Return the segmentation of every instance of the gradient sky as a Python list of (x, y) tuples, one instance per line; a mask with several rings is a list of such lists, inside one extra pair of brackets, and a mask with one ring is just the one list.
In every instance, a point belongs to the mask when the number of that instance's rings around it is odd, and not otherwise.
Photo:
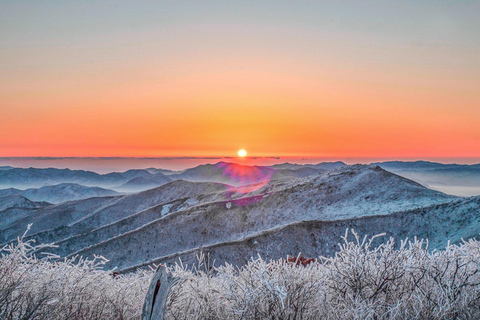
[(243, 147), (253, 156), (388, 157), (480, 157), (480, 1), (127, 1), (0, 1), (0, 156), (232, 156)]

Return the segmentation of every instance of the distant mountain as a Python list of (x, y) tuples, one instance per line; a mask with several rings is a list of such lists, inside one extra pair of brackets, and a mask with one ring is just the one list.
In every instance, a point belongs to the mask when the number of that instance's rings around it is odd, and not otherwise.
[[(96, 254), (106, 255), (110, 260), (108, 267), (118, 266), (124, 268), (171, 255), (217, 244), (241, 240), (264, 231), (302, 221), (340, 221), (360, 217), (384, 215), (458, 201), (457, 197), (450, 196), (425, 188), (418, 184), (374, 166), (352, 166), (301, 179), (287, 180), (280, 183), (275, 180), (250, 194), (233, 196), (236, 189), (226, 190), (217, 194), (217, 201), (208, 196), (207, 201), (202, 201), (202, 196), (196, 198), (201, 201), (192, 206), (183, 207), (174, 201), (169, 209), (164, 211), (164, 205), (149, 209), (137, 214), (148, 219), (136, 224), (137, 228), (126, 231), (125, 227), (134, 216), (129, 216), (123, 221), (90, 233), (77, 232), (77, 237), (59, 242), (64, 249), (55, 253), (66, 254), (78, 254), (89, 256)], [(101, 234), (111, 234), (109, 239), (97, 241), (106, 237)], [(278, 242), (270, 245), (282, 247), (282, 243)], [(123, 228), (122, 233), (118, 234), (119, 228)]]
[(97, 197), (117, 195), (119, 194), (115, 191), (96, 187), (88, 187), (77, 184), (67, 183), (51, 186), (47, 186), (36, 189), (37, 188), (32, 188), (24, 190), (14, 189), (16, 188), (0, 189), (0, 196), (5, 195), (20, 195), (34, 201), (45, 201), (51, 203), (58, 203), (66, 201), (77, 200), (93, 197)]
[(312, 168), (320, 170), (324, 170), (326, 171), (336, 169), (347, 166), (348, 165), (341, 161), (338, 161), (334, 162), (324, 162), (316, 164), (294, 164), (286, 162), (287, 163), (280, 164), (276, 164), (269, 167), (275, 169), (277, 169), (275, 170), (282, 169), (294, 170), (309, 167), (307, 168)]
[[(46, 169), (30, 168), (14, 168), (7, 170), (0, 170), (0, 187), (7, 188), (35, 188), (60, 184), (63, 183), (74, 183), (86, 186), (94, 186), (106, 188), (110, 188), (122, 185), (137, 177), (151, 178), (157, 181), (160, 179), (160, 175), (166, 177), (161, 173), (152, 174), (146, 170), (130, 170), (120, 173), (117, 172), (105, 174), (99, 174), (94, 172), (81, 170), (60, 169), (50, 168)], [(166, 181), (170, 179), (166, 178)]]
[(407, 170), (401, 170), (397, 171), (389, 169), (392, 171), (414, 180), (418, 181), (423, 184), (427, 185), (466, 186), (473, 186), (480, 187), (480, 168), (470, 167), (464, 167), (455, 169), (451, 168), (447, 168), (427, 170), (415, 170), (411, 171)]
[(310, 167), (300, 167), (297, 169), (276, 169), (272, 177), (272, 179), (278, 179), (288, 177), (293, 177), (302, 178), (307, 177), (313, 175), (317, 175), (324, 172), (328, 171), (329, 170), (322, 169), (318, 169)]
[[(27, 185), (37, 186), (39, 187), (47, 185), (52, 185), (65, 182), (72, 183), (88, 182), (96, 184), (101, 182), (102, 177), (99, 174), (92, 172), (80, 170), (60, 169), (48, 168), (49, 169), (26, 168), (12, 168), (14, 169), (0, 171), (0, 186), (6, 185), (11, 186), (17, 186), (21, 187)], [(109, 179), (113, 181), (115, 179)]]
[(7, 195), (0, 195), (0, 226), (4, 227), (8, 226), (14, 222), (32, 213), (36, 210), (51, 204), (44, 202), (35, 202), (28, 199), (20, 195), (16, 194), (11, 194)]
[(402, 170), (413, 171), (417, 170), (422, 171), (430, 170), (447, 169), (452, 170), (452, 169), (456, 170), (460, 169), (480, 170), (480, 164), (471, 165), (453, 164), (444, 164), (435, 162), (425, 161), (387, 161), (383, 162), (373, 163), (373, 165), (378, 165), (383, 168), (387, 170)]
[(10, 194), (6, 195), (0, 195), (0, 211), (2, 211), (9, 208), (25, 208), (29, 209), (42, 207), (43, 205), (30, 200), (20, 195), (16, 194)]
[(181, 179), (191, 181), (218, 182), (228, 184), (234, 186), (239, 186), (262, 182), (268, 182), (274, 173), (274, 169), (268, 167), (258, 166), (249, 166), (225, 162), (218, 162), (220, 163), (202, 165), (186, 170), (179, 174), (173, 174), (169, 176), (172, 179)]
[(152, 174), (161, 173), (166, 175), (177, 174), (183, 172), (183, 170), (179, 171), (169, 170), (167, 169), (151, 168), (144, 169)]
[(379, 163), (378, 165), (387, 170), (398, 174), (418, 182), (426, 186), (451, 194), (465, 196), (480, 195), (480, 164), (470, 165), (450, 164), (446, 164), (424, 161), (407, 162), (395, 161)]
[(149, 176), (141, 176), (133, 178), (122, 185), (114, 188), (119, 191), (134, 192), (138, 192), (143, 191), (157, 187), (169, 182), (173, 180), (166, 176), (162, 173), (156, 173)]
[(149, 171), (142, 169), (132, 169), (121, 173), (114, 173), (112, 174), (117, 174), (121, 176), (122, 176), (122, 178), (130, 180), (131, 179), (139, 177), (149, 177), (153, 175)]

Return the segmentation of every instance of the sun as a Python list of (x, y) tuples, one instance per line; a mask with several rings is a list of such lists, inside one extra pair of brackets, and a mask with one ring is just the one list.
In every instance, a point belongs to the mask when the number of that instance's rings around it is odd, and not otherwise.
[(244, 157), (247, 155), (247, 151), (244, 149), (240, 149), (237, 154), (238, 154), (238, 156), (243, 158)]

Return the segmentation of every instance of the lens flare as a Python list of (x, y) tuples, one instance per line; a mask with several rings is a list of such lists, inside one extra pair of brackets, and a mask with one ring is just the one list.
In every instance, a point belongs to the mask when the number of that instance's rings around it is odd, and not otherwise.
[(233, 163), (219, 162), (221, 163), (216, 164), (216, 167), (222, 170), (222, 175), (229, 178), (228, 179), (233, 186), (234, 186), (232, 190), (233, 192), (246, 194), (259, 189), (266, 185), (271, 179), (275, 170), (267, 167), (251, 166), (246, 166)]

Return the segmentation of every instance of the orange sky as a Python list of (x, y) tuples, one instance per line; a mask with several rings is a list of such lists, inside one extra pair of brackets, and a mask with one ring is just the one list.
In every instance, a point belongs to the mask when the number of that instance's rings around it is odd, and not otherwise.
[[(243, 147), (253, 156), (382, 157), (480, 157), (480, 74), (479, 51), (480, 27), (473, 32), (468, 8), (435, 11), (430, 8), (405, 8), (396, 26), (388, 16), (379, 18), (371, 25), (368, 10), (350, 24), (341, 8), (329, 9), (345, 24), (301, 24), (302, 12), (279, 11), (277, 15), (233, 16), (232, 21), (211, 15), (209, 9), (188, 21), (157, 22), (154, 15), (150, 24), (143, 25), (142, 14), (171, 14), (138, 12), (139, 21), (122, 20), (128, 9), (107, 21), (99, 19), (104, 8), (97, 8), (99, 17), (87, 15), (91, 21), (75, 20), (79, 8), (65, 6), (62, 12), (67, 17), (60, 18), (55, 15), (56, 6), (50, 6), (40, 13), (24, 5), (19, 8), (3, 3), (1, 22), (0, 73), (0, 156), (230, 156)], [(425, 12), (440, 16), (449, 29), (430, 28)], [(91, 27), (92, 21), (98, 24), (99, 32), (82, 32)], [(416, 19), (408, 20), (410, 10), (419, 11)], [(223, 8), (225, 14), (233, 14), (235, 8)], [(280, 19), (285, 14), (290, 20)]]

